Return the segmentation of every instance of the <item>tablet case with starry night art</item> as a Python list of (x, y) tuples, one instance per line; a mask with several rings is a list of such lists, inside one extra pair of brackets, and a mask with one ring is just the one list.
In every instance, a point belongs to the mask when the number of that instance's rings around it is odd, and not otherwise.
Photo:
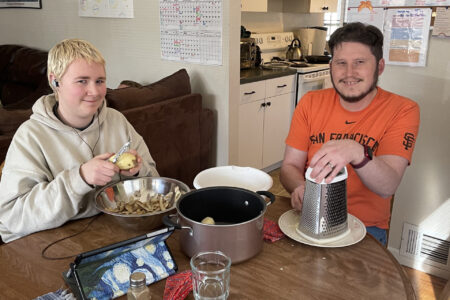
[(166, 239), (173, 233), (174, 227), (170, 228), (166, 228), (101, 248), (80, 254), (76, 258), (74, 262), (70, 264), (70, 269), (62, 274), (64, 279), (78, 299), (111, 299), (125, 295), (129, 287), (129, 277), (132, 272), (143, 272), (146, 276), (146, 285), (150, 284), (168, 277), (176, 273), (177, 267), (169, 248), (166, 243)]

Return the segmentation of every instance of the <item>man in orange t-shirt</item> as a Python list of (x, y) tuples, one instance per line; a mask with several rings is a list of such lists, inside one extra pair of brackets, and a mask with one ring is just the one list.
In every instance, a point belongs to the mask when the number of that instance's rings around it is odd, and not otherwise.
[(419, 126), (419, 107), (414, 101), (385, 91), (377, 86), (378, 77), (383, 72), (385, 64), (382, 54), (383, 35), (376, 27), (359, 23), (350, 23), (336, 30), (331, 37), (329, 42), (332, 58), (330, 65), (331, 77), (334, 88), (307, 93), (300, 101), (294, 113), (289, 134), (286, 140), (286, 150), (280, 176), (281, 182), (291, 194), (291, 203), (294, 208), (301, 210), (305, 185), (304, 173), (308, 166), (313, 168), (311, 175), (318, 183), (325, 179), (328, 184), (343, 167), (347, 166), (348, 173), (347, 186), (348, 212), (364, 222), (368, 232), (377, 238), (382, 244), (386, 244), (386, 230), (389, 226), (390, 212), (390, 202), (411, 159)]

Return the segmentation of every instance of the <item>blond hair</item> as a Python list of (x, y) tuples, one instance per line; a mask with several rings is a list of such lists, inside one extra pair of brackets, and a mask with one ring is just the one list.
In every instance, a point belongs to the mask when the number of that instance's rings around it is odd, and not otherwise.
[(105, 66), (105, 61), (101, 53), (88, 41), (77, 39), (65, 39), (57, 44), (49, 51), (47, 65), (47, 75), (50, 87), (55, 91), (55, 88), (50, 81), (50, 74), (53, 74), (59, 80), (65, 73), (70, 64), (77, 59), (83, 59), (90, 63), (98, 63)]

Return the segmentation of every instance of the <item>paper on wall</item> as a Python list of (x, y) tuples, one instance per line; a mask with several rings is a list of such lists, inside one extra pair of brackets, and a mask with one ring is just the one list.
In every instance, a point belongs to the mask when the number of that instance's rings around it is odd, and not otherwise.
[(413, 9), (387, 9), (386, 18), (384, 26), (384, 57), (387, 64), (413, 66), (426, 66), (426, 56), (428, 48), (428, 43), (430, 23), (432, 10), (429, 8), (417, 8)]
[(355, 0), (348, 0), (348, 7), (358, 7), (362, 5), (364, 6), (369, 4), (373, 7), (419, 7), (440, 6), (446, 6), (450, 5), (450, 0), (371, 0), (367, 1)]
[(366, 7), (362, 9), (358, 8), (348, 8), (347, 13), (347, 22), (360, 22), (372, 25), (378, 28), (383, 33), (383, 27), (385, 16), (385, 9), (381, 8), (368, 8)]
[(133, 0), (79, 0), (79, 17), (93, 17), (116, 18), (134, 18), (134, 5)]
[(436, 10), (436, 15), (433, 28), (432, 34), (433, 36), (446, 37), (450, 37), (450, 9), (449, 9), (445, 7), (438, 7)]

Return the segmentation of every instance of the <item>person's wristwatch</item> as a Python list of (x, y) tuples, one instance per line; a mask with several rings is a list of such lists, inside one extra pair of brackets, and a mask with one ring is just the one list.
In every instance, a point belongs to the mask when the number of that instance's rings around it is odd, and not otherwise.
[(364, 149), (364, 157), (363, 161), (357, 164), (352, 164), (350, 165), (354, 168), (352, 169), (357, 169), (361, 168), (367, 164), (367, 163), (373, 159), (373, 153), (372, 148), (366, 145), (363, 145)]

